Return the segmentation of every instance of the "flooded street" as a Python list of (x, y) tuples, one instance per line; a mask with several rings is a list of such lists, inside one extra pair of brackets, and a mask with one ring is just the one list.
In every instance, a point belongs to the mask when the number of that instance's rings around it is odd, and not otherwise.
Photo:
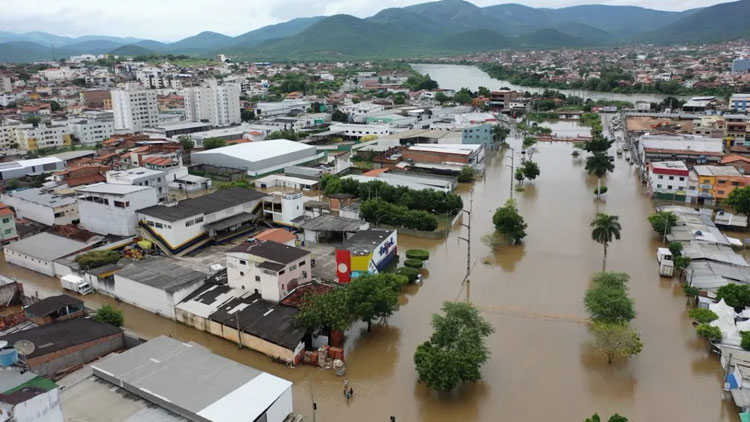
[[(290, 370), (253, 351), (239, 350), (235, 344), (124, 304), (115, 304), (125, 311), (125, 327), (146, 339), (164, 333), (179, 339), (198, 341), (220, 354), (294, 381), (295, 410), (312, 418), (312, 395), (318, 404), (317, 421), (386, 421), (393, 415), (399, 421), (541, 421), (554, 414), (556, 420), (578, 422), (596, 411), (606, 415), (617, 412), (635, 421), (679, 420), (700, 421), (736, 421), (737, 413), (730, 401), (720, 401), (722, 372), (716, 357), (710, 354), (704, 342), (696, 336), (686, 314), (686, 300), (677, 281), (659, 278), (654, 254), (658, 243), (646, 220), (653, 207), (642, 193), (633, 167), (618, 158), (615, 173), (608, 177), (606, 200), (596, 204), (592, 191), (597, 181), (585, 175), (583, 159), (571, 158), (571, 144), (539, 144), (533, 158), (540, 164), (542, 175), (523, 192), (514, 192), (520, 211), (530, 227), (523, 245), (491, 251), (479, 238), (492, 230), (491, 215), (509, 196), (509, 171), (501, 151), (488, 154), (486, 178), (476, 182), (473, 191), (473, 272), (469, 292), (460, 285), (465, 267), (466, 245), (457, 241), (462, 229), (456, 226), (447, 240), (424, 240), (400, 235), (399, 250), (415, 247), (430, 249), (429, 275), (421, 286), (408, 286), (402, 296), (400, 311), (391, 318), (388, 327), (376, 325), (369, 335), (361, 324), (348, 331), (347, 348), (348, 378), (355, 391), (355, 398), (347, 403), (341, 393), (341, 379), (329, 371), (303, 366)], [(644, 341), (644, 351), (635, 358), (610, 366), (587, 350), (588, 327), (574, 322), (509, 315), (507, 308), (564, 315), (585, 316), (581, 300), (593, 274), (601, 267), (602, 247), (590, 239), (590, 223), (597, 210), (619, 215), (623, 228), (622, 239), (611, 246), (607, 267), (612, 270), (628, 272), (631, 276), (630, 288), (639, 315), (634, 322)], [(471, 302), (481, 307), (496, 331), (488, 340), (492, 358), (483, 368), (483, 382), (466, 385), (449, 395), (435, 394), (417, 382), (413, 361), (414, 349), (430, 335), (430, 317), (446, 300), (465, 300), (468, 292)], [(26, 282), (27, 293), (46, 295), (59, 291), (58, 281), (3, 263), (0, 272)], [(95, 307), (114, 300), (98, 295), (85, 296), (87, 303)], [(467, 185), (460, 189), (468, 207), (471, 193)]]

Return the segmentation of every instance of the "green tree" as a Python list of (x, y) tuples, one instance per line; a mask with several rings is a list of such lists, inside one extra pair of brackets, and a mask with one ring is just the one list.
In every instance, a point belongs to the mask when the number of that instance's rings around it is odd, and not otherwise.
[(584, 298), (584, 305), (591, 318), (594, 322), (600, 322), (620, 324), (628, 322), (635, 318), (636, 314), (633, 301), (627, 294), (625, 290), (605, 285), (595, 285), (586, 291)]
[(30, 115), (23, 120), (23, 122), (27, 124), (31, 124), (37, 127), (40, 122), (41, 124), (42, 118), (34, 115)]
[(499, 124), (495, 124), (497, 125), (492, 126), (492, 138), (494, 143), (500, 144), (504, 143), (507, 137), (510, 133), (510, 129), (506, 128)]
[(312, 331), (317, 329), (339, 331), (343, 332), (350, 327), (352, 321), (348, 295), (349, 295), (348, 289), (344, 288), (337, 288), (326, 293), (320, 294), (312, 294), (308, 295), (304, 298), (300, 307), (300, 311), (297, 315), (295, 321), (297, 325)]
[(181, 145), (183, 150), (187, 153), (188, 153), (195, 147), (195, 143), (192, 138), (193, 137), (187, 136), (180, 136), (178, 139)]
[(480, 96), (488, 97), (491, 95), (491, 91), (487, 88), (482, 86), (479, 86), (477, 91)]
[[(523, 168), (519, 167), (515, 169), (514, 175), (514, 179), (518, 182), (519, 186), (521, 186), (523, 183), (525, 177), (524, 176)], [(518, 189), (522, 189), (520, 187)]]
[(714, 312), (709, 309), (699, 308), (694, 308), (689, 311), (689, 316), (693, 319), (699, 323), (709, 323), (719, 318)]
[(592, 279), (595, 285), (603, 285), (612, 288), (624, 290), (627, 290), (627, 283), (630, 279), (630, 277), (627, 273), (621, 272), (601, 272), (595, 274)]
[(432, 319), (433, 333), (428, 341), (418, 346), (414, 356), (414, 360), (419, 379), (426, 383), (428, 387), (441, 391), (449, 391), (457, 387), (460, 383), (470, 381), (474, 382), (481, 379), (480, 367), (489, 359), (489, 350), (485, 344), (485, 338), (494, 332), (494, 328), (480, 315), (479, 310), (469, 303), (463, 302), (445, 302), (442, 308), (444, 315), (433, 314)]
[(720, 342), (723, 336), (721, 331), (719, 327), (709, 325), (708, 323), (703, 323), (698, 325), (697, 325), (695, 329), (697, 334), (708, 339), (709, 341), (714, 342)]
[(675, 258), (680, 256), (683, 249), (683, 244), (680, 242), (678, 242), (674, 241), (676, 242), (671, 242), (668, 244), (668, 248), (673, 257), (675, 257)]
[[(618, 414), (614, 414), (609, 418), (607, 422), (628, 422), (628, 419)], [(598, 414), (595, 413), (591, 418), (587, 418), (584, 422), (603, 422)]]
[(603, 137), (594, 137), (589, 141), (584, 143), (582, 146), (584, 150), (590, 153), (595, 153), (600, 152), (606, 154), (613, 142)]
[(348, 115), (345, 113), (341, 111), (337, 109), (333, 111), (331, 119), (334, 121), (339, 122), (344, 122), (342, 123), (348, 122)]
[(538, 163), (534, 162), (530, 160), (525, 160), (521, 167), (524, 177), (530, 181), (535, 180), (540, 174), (540, 169)]
[(692, 260), (688, 257), (684, 256), (676, 256), (678, 257), (674, 258), (674, 262), (675, 268), (679, 270), (681, 275), (690, 265), (691, 261)]
[(725, 303), (730, 306), (735, 308), (740, 307), (744, 307), (750, 305), (750, 285), (742, 284), (730, 283), (719, 288), (716, 293), (716, 296), (718, 300), (724, 299)]
[(92, 318), (95, 322), (104, 323), (110, 324), (121, 328), (124, 324), (124, 317), (122, 311), (113, 307), (109, 305), (104, 305), (96, 311)]
[(62, 107), (57, 101), (53, 100), (51, 100), (50, 102), (49, 100), (50, 108), (51, 112), (56, 112), (61, 110), (62, 108)]
[(609, 159), (609, 158), (605, 152), (594, 152), (592, 156), (587, 157), (585, 168), (588, 173), (597, 177), (597, 199), (600, 199), (601, 184), (601, 180), (608, 172), (612, 172), (614, 169), (614, 164)]
[(448, 101), (449, 99), (449, 97), (442, 92), (438, 92), (435, 96), (435, 100), (442, 104)]
[(255, 120), (255, 114), (254, 110), (245, 109), (243, 108), (240, 113), (242, 122), (246, 122)]
[(602, 271), (606, 271), (607, 245), (615, 239), (619, 240), (620, 238), (621, 226), (618, 220), (618, 216), (610, 215), (598, 212), (591, 224), (592, 229), (592, 239), (602, 244), (604, 249), (603, 260), (603, 266)]
[(280, 139), (284, 139), (294, 141), (300, 140), (300, 135), (293, 130), (283, 129), (277, 131), (271, 132), (266, 138), (266, 140)]
[(497, 232), (505, 238), (509, 242), (514, 244), (520, 242), (526, 235), (526, 231), (527, 225), (524, 221), (523, 217), (519, 214), (514, 200), (509, 199), (503, 207), (498, 208), (493, 216), (493, 223)]
[(465, 105), (471, 103), (471, 102), (473, 98), (471, 94), (469, 93), (467, 89), (463, 88), (454, 95), (454, 101), (460, 104)]
[(663, 235), (671, 233), (671, 228), (677, 224), (677, 215), (671, 212), (666, 211), (663, 211), (652, 214), (648, 218), (653, 230), (658, 234)]
[(349, 290), (348, 297), (352, 314), (356, 317), (361, 319), (368, 324), (368, 333), (371, 329), (372, 320), (380, 318), (384, 323), (398, 308), (398, 295), (402, 286), (408, 282), (407, 278), (403, 276), (389, 273), (381, 273), (383, 274), (365, 275), (354, 278), (346, 288)]
[(460, 172), (458, 176), (458, 182), (463, 183), (470, 183), (474, 181), (475, 179), (475, 172), (473, 168), (469, 166), (464, 166)]
[(626, 323), (596, 322), (592, 324), (591, 328), (594, 339), (591, 344), (596, 352), (606, 357), (608, 364), (612, 364), (613, 360), (618, 357), (625, 358), (638, 354), (642, 351), (643, 345), (639, 335)]
[(744, 187), (738, 187), (731, 191), (724, 203), (732, 207), (736, 212), (747, 215), (750, 215), (750, 186), (746, 186)]
[(226, 142), (224, 139), (218, 138), (209, 138), (204, 140), (203, 144), (204, 150), (209, 150), (219, 148), (226, 146)]
[(109, 264), (116, 264), (122, 257), (121, 252), (110, 250), (97, 250), (95, 251), (90, 251), (77, 256), (74, 260), (78, 263), (81, 269), (84, 270), (95, 268)]
[(750, 351), (750, 332), (748, 332), (742, 331), (744, 332), (740, 332), (741, 340), (741, 346), (743, 350), (747, 350)]

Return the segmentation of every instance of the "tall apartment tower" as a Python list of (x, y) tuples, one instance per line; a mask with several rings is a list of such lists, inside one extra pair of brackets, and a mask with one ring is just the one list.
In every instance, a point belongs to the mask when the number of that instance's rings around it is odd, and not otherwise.
[(219, 85), (216, 80), (208, 80), (203, 86), (187, 88), (183, 90), (185, 110), (187, 120), (195, 122), (203, 121), (207, 121), (213, 126), (227, 126), (241, 123), (240, 104), (240, 98), (241, 88), (240, 84), (230, 83)]
[(111, 91), (112, 108), (114, 113), (114, 126), (115, 130), (126, 130), (134, 132), (142, 132), (144, 128), (158, 125), (158, 113), (157, 95), (156, 91), (143, 89), (137, 84), (130, 83), (126, 85), (124, 89), (114, 90)]

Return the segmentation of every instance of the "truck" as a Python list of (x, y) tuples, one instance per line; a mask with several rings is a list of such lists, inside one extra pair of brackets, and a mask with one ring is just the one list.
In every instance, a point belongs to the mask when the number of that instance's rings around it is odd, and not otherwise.
[(74, 274), (69, 274), (60, 278), (62, 288), (79, 294), (81, 295), (85, 295), (93, 292), (91, 285), (81, 277)]
[(657, 253), (657, 260), (659, 264), (659, 274), (662, 276), (670, 277), (673, 275), (674, 267), (674, 258), (671, 252), (668, 248), (658, 248)]

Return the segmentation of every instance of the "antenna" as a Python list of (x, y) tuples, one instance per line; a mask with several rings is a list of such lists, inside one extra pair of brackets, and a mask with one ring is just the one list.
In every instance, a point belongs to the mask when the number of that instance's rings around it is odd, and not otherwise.
[(22, 339), (15, 342), (13, 348), (22, 356), (24, 363), (26, 360), (26, 356), (30, 355), (35, 351), (36, 347), (33, 342), (29, 340)]

